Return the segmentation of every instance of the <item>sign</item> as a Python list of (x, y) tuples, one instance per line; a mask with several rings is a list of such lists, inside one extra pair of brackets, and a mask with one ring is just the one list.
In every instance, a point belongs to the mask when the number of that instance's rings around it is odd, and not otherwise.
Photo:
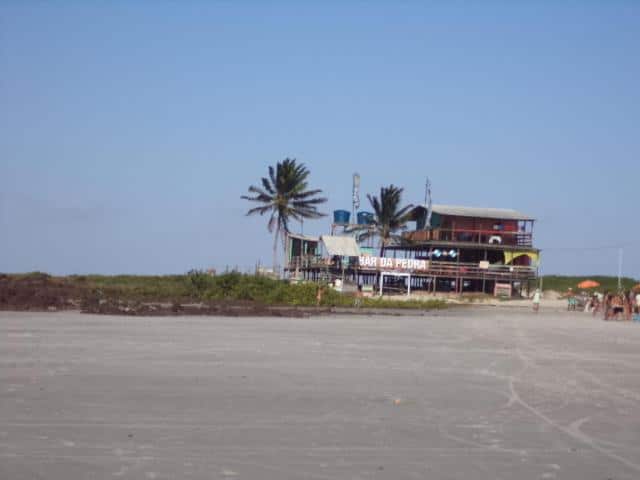
[(494, 289), (494, 296), (497, 297), (506, 298), (510, 298), (512, 294), (512, 288), (511, 284), (499, 283), (496, 282)]
[(413, 271), (417, 270), (421, 271), (425, 271), (429, 270), (429, 261), (422, 259), (406, 259), (382, 257), (364, 256), (359, 256), (359, 267), (362, 268), (399, 270)]
[(488, 270), (490, 265), (489, 261), (480, 261), (479, 264), (479, 269), (486, 270)]

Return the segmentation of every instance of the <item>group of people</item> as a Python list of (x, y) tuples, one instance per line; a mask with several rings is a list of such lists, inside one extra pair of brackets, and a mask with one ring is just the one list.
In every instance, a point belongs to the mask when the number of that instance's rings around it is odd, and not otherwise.
[[(603, 313), (604, 320), (624, 320), (631, 321), (633, 316), (640, 314), (640, 291), (636, 293), (632, 291), (623, 291), (616, 293), (606, 291), (603, 293), (593, 293), (588, 299), (585, 305), (584, 311), (592, 313), (594, 317), (599, 311)], [(569, 309), (574, 309), (577, 302), (573, 296), (569, 295)], [(573, 308), (571, 301), (573, 299)]]
[[(623, 292), (613, 293), (606, 291), (603, 293), (596, 292), (589, 296), (584, 306), (584, 311), (591, 313), (595, 316), (602, 311), (604, 320), (625, 320), (640, 319), (640, 290)], [(579, 310), (581, 304), (571, 288), (569, 290), (566, 297), (568, 302), (567, 307), (568, 310)], [(540, 289), (536, 289), (533, 298), (533, 309), (536, 313), (539, 310), (541, 295)]]
[[(617, 320), (621, 319), (629, 321), (632, 320), (633, 315), (640, 315), (640, 292), (634, 294), (631, 290), (626, 292), (614, 293), (605, 292), (603, 296), (603, 300), (600, 302), (604, 316), (604, 320)], [(598, 310), (597, 305), (594, 305), (593, 314), (595, 315)]]

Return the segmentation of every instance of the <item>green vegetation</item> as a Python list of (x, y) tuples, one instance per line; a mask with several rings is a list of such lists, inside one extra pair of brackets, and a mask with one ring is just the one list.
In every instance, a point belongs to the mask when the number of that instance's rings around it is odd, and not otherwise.
[[(336, 306), (351, 307), (358, 303), (361, 307), (374, 308), (443, 308), (446, 303), (440, 300), (412, 301), (381, 299), (377, 298), (361, 298), (357, 299), (351, 295), (340, 293), (326, 286), (313, 283), (297, 283), (293, 284), (283, 281), (260, 276), (231, 273), (209, 278), (207, 286), (192, 293), (204, 300), (243, 301), (249, 301), (267, 305), (308, 306), (316, 306), (318, 289), (322, 288), (321, 306)], [(191, 272), (186, 278), (192, 278), (201, 273)]]
[(190, 277), (185, 275), (150, 276), (124, 275), (107, 276), (103, 275), (75, 275), (61, 278), (68, 280), (76, 286), (93, 292), (100, 296), (115, 297), (128, 300), (155, 301), (187, 300), (193, 297), (193, 293), (196, 289), (191, 283)]
[[(568, 276), (548, 275), (543, 277), (543, 290), (552, 290), (560, 292), (566, 292), (569, 288), (573, 288), (574, 291), (578, 290), (577, 284), (582, 281), (588, 279), (596, 281), (602, 285), (596, 290), (601, 291), (607, 290), (616, 292), (618, 283), (617, 277), (609, 276)], [(622, 280), (623, 289), (627, 290), (639, 283), (639, 281), (625, 276)]]
[[(176, 302), (187, 303), (209, 302), (218, 303), (250, 303), (269, 306), (316, 306), (319, 285), (313, 283), (292, 283), (263, 276), (250, 275), (233, 272), (214, 276), (198, 270), (193, 270), (183, 275), (148, 276), (138, 275), (77, 275), (57, 277), (40, 272), (4, 275), (0, 276), (14, 285), (20, 285), (24, 288), (39, 289), (43, 286), (57, 289), (54, 295), (66, 295), (76, 298), (86, 297), (119, 299), (124, 301), (172, 303)], [(352, 295), (339, 293), (324, 284), (320, 306), (339, 306), (350, 307), (358, 304), (362, 307), (377, 308), (413, 308), (422, 309), (443, 308), (446, 303), (440, 299), (410, 300), (383, 298), (356, 298)], [(563, 276), (552, 275), (543, 277), (543, 289), (566, 292), (570, 287), (577, 291), (577, 284), (587, 278), (601, 283), (599, 290), (617, 291), (617, 277), (605, 276)], [(482, 294), (472, 295), (467, 294), (461, 298), (469, 304), (489, 297)], [(640, 281), (626, 276), (622, 281), (624, 289), (630, 289)]]
[[(440, 299), (414, 300), (396, 300), (392, 299), (375, 297), (376, 298), (365, 298), (361, 299), (360, 307), (365, 308), (383, 308), (406, 309), (443, 309), (447, 307), (447, 301)], [(349, 298), (348, 296), (342, 295), (342, 299)], [(353, 298), (351, 305), (353, 305)]]
[(135, 302), (190, 303), (236, 303), (272, 306), (317, 306), (318, 289), (322, 289), (320, 305), (328, 307), (334, 306), (351, 307), (358, 305), (366, 308), (403, 308), (426, 309), (444, 308), (446, 303), (441, 300), (400, 300), (373, 298), (357, 298), (352, 295), (339, 293), (326, 285), (320, 285), (313, 283), (292, 283), (263, 276), (242, 274), (235, 272), (214, 276), (198, 270), (193, 270), (184, 275), (149, 276), (127, 275), (106, 276), (102, 275), (75, 275), (63, 277), (56, 277), (38, 272), (23, 274), (0, 275), (9, 279), (15, 285), (20, 284), (21, 289), (40, 290), (44, 287), (57, 287), (56, 295), (66, 295), (71, 297), (97, 300), (106, 299)]

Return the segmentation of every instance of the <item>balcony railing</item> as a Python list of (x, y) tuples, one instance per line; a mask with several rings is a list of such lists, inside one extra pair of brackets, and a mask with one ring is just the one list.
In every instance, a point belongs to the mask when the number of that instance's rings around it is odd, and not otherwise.
[(295, 256), (290, 259), (288, 266), (288, 270), (306, 269), (313, 268), (328, 267), (332, 266), (332, 258), (324, 258), (318, 255), (305, 255), (303, 256)]
[(441, 241), (454, 242), (463, 242), (468, 243), (501, 245), (531, 247), (532, 245), (532, 232), (496, 230), (483, 230), (451, 229), (437, 228), (430, 230), (419, 230), (405, 233), (404, 238), (413, 242)]
[[(427, 261), (427, 270), (402, 270), (415, 275), (455, 278), (459, 277), (494, 280), (524, 280), (536, 278), (536, 268), (529, 266), (518, 266), (491, 264), (486, 268), (480, 268), (479, 263), (457, 262)], [(359, 266), (357, 257), (353, 259), (353, 263), (334, 261), (331, 257), (309, 256), (293, 257), (289, 263), (288, 269), (292, 271), (296, 270), (319, 269), (329, 270), (336, 269), (355, 269), (364, 273), (371, 273), (379, 271), (391, 271), (395, 269)]]
[[(420, 275), (446, 277), (464, 277), (494, 279), (515, 279), (524, 280), (536, 277), (536, 268), (529, 266), (517, 266), (492, 264), (485, 268), (480, 268), (479, 263), (466, 263), (430, 261), (426, 270), (415, 271), (411, 273)], [(376, 271), (381, 269), (369, 268), (365, 267), (359, 269), (363, 271), (372, 270)]]

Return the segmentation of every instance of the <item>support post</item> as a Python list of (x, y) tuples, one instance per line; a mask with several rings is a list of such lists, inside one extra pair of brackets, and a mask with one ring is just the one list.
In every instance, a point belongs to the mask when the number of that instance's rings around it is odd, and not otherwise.
[[(482, 286), (482, 291), (483, 295), (485, 293), (486, 277), (486, 273), (487, 272), (483, 271)], [(484, 254), (484, 261), (486, 261), (488, 257), (488, 252), (486, 248), (485, 247)]]
[(619, 247), (618, 252), (618, 292), (622, 292), (622, 273), (623, 253), (623, 249)]
[(460, 268), (460, 251), (458, 248), (457, 253), (457, 264), (456, 271), (457, 269), (456, 277), (457, 275), (456, 284), (456, 288), (460, 296), (462, 295), (462, 290)]

